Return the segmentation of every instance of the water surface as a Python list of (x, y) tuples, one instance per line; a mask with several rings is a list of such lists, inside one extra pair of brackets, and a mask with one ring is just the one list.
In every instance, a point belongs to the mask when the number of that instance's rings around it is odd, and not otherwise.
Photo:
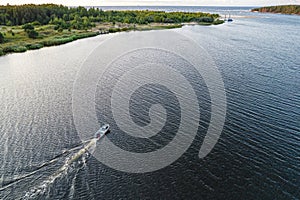
[[(0, 199), (20, 199), (24, 198), (41, 199), (98, 199), (123, 198), (208, 199), (300, 199), (300, 171), (300, 57), (299, 35), (300, 29), (299, 16), (250, 13), (249, 8), (177, 7), (159, 8), (155, 9), (214, 12), (224, 14), (229, 12), (234, 16), (251, 16), (256, 18), (234, 18), (234, 22), (216, 26), (187, 26), (173, 31), (187, 35), (209, 52), (222, 74), (227, 96), (227, 113), (225, 125), (220, 140), (210, 154), (202, 160), (197, 157), (209, 122), (210, 101), (206, 87), (201, 78), (193, 76), (188, 66), (182, 66), (191, 83), (197, 86), (202, 112), (198, 133), (192, 145), (184, 155), (170, 166), (155, 172), (143, 174), (129, 174), (117, 171), (104, 165), (88, 154), (84, 154), (79, 160), (70, 164), (61, 174), (53, 179), (53, 175), (73, 155), (83, 146), (74, 126), (72, 111), (72, 91), (74, 82), (83, 62), (93, 49), (113, 35), (108, 35), (76, 41), (65, 45), (0, 57)], [(159, 136), (153, 138), (155, 143), (145, 140), (135, 140), (120, 131), (112, 119), (108, 104), (103, 106), (100, 95), (110, 94), (98, 91), (96, 101), (99, 123), (107, 122), (111, 124), (114, 131), (108, 137), (117, 145), (125, 149), (140, 152), (151, 151), (167, 144), (173, 137), (178, 127), (180, 112), (176, 99), (165, 87), (141, 88), (133, 97), (132, 110), (135, 122), (140, 125), (147, 124), (147, 106), (159, 101), (166, 105), (169, 110), (168, 124)], [(109, 74), (107, 84), (103, 86), (109, 92), (114, 79), (126, 70), (120, 67)], [(144, 33), (119, 33), (140, 35)]]

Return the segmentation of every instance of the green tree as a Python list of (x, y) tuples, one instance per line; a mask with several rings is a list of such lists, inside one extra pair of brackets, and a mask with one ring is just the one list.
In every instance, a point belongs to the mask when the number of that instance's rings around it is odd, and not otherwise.
[(124, 17), (123, 23), (125, 23), (129, 24), (130, 22), (130, 20), (127, 16), (125, 19)]
[(69, 15), (65, 14), (63, 16), (63, 20), (66, 21), (70, 20), (69, 19)]
[(12, 26), (12, 23), (9, 19), (6, 23), (7, 26)]
[(162, 17), (158, 16), (155, 16), (154, 18), (154, 22), (162, 22), (163, 21)]

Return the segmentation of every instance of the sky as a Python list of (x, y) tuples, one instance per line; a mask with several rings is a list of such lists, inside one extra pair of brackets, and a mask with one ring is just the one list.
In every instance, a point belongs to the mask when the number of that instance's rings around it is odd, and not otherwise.
[(157, 5), (184, 6), (190, 6), (194, 5), (203, 6), (248, 6), (246, 5), (253, 6), (280, 5), (289, 4), (300, 4), (300, 0), (0, 0), (0, 5), (5, 5), (8, 3), (12, 5), (19, 4), (25, 4), (32, 3), (37, 4), (48, 3), (61, 4), (69, 6), (139, 6), (143, 6), (148, 5), (153, 6)]

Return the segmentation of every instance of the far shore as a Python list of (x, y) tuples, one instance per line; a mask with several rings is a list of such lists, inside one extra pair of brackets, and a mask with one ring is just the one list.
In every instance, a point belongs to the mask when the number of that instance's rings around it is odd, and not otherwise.
[(300, 5), (279, 5), (277, 6), (269, 6), (265, 7), (255, 8), (250, 11), (254, 12), (269, 13), (279, 14), (296, 15), (300, 15)]

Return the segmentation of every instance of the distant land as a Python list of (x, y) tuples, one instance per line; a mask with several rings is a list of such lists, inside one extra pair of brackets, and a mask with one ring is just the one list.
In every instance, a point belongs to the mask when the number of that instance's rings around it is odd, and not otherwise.
[(31, 3), (26, 5), (12, 5), (0, 6), (0, 56), (9, 53), (13, 53), (24, 52), (33, 49), (39, 49), (46, 46), (51, 46), (63, 44), (79, 39), (88, 37), (92, 37), (97, 35), (117, 32), (134, 30), (139, 31), (145, 30), (164, 29), (179, 28), (186, 24), (215, 25), (223, 23), (225, 20), (220, 20), (218, 14), (214, 14), (198, 12), (172, 12), (141, 10), (131, 10), (117, 11), (112, 10), (104, 11), (98, 8), (73, 7), (69, 7), (61, 5), (49, 4), (35, 5)]
[(300, 15), (300, 5), (281, 5), (277, 6), (271, 6), (267, 7), (255, 8), (250, 11), (254, 12), (258, 12), (269, 13), (288, 14), (293, 14)]

